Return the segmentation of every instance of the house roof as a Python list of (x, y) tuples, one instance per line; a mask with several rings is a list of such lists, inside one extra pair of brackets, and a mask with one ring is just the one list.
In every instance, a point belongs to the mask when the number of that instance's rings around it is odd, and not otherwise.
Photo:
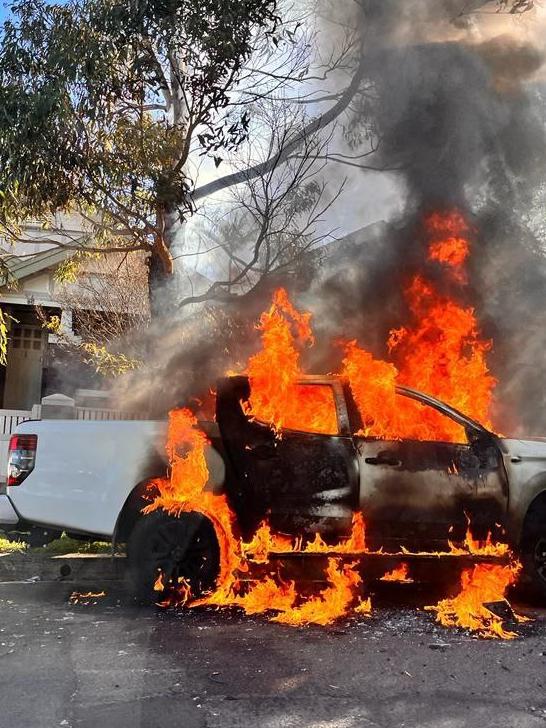
[(6, 286), (10, 280), (14, 280), (18, 281), (31, 276), (58, 265), (68, 258), (74, 255), (76, 251), (55, 246), (50, 249), (29, 256), (22, 257), (12, 256), (5, 259), (4, 264), (9, 272), (4, 272), (0, 273), (0, 286)]

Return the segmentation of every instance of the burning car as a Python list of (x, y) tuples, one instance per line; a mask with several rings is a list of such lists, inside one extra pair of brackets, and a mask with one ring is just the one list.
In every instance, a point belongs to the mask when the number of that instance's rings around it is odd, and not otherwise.
[[(368, 580), (386, 575), (398, 564), (405, 578), (413, 576), (423, 560), (468, 564), (462, 582), (471, 592), (486, 579), (485, 601), (494, 601), (518, 577), (520, 569), (510, 553), (520, 554), (525, 576), (541, 596), (546, 598), (546, 441), (503, 438), (453, 407), (403, 385), (385, 391), (398, 418), (409, 419), (414, 437), (370, 435), (355, 381), (343, 376), (300, 376), (273, 390), (273, 400), (280, 398), (284, 420), (272, 426), (271, 397), (254, 398), (251, 375), (224, 377), (217, 384), (215, 421), (199, 422), (188, 409), (173, 410), (167, 431), (161, 422), (29, 421), (20, 425), (10, 444), (8, 494), (0, 497), (0, 522), (11, 527), (33, 525), (128, 542), (129, 567), (136, 593), (147, 599), (198, 603), (239, 604), (248, 610), (282, 609), (277, 621), (327, 620), (344, 612), (361, 577), (353, 567), (364, 564)], [(271, 578), (279, 569), (268, 570), (254, 589), (242, 595), (238, 585), (250, 562), (260, 564), (315, 555), (327, 558), (328, 594), (301, 611), (293, 581)], [(370, 607), (366, 600), (358, 606), (363, 612)], [(318, 602), (320, 615), (309, 612)], [(427, 437), (430, 426), (439, 435)]]
[[(481, 629), (485, 636), (511, 636), (483, 605), (503, 597), (507, 587), (522, 575), (546, 599), (546, 440), (507, 438), (495, 433), (488, 414), (496, 381), (488, 369), (487, 354), (493, 343), (481, 337), (474, 309), (450, 293), (466, 286), (464, 265), (469, 249), (466, 220), (457, 211), (427, 218), (429, 264), (439, 265), (447, 278), (446, 293), (419, 270), (409, 277), (406, 293), (409, 315), (407, 324), (390, 332), (387, 347), (395, 361), (381, 361), (352, 341), (345, 341), (338, 375), (305, 375), (300, 356), (314, 341), (309, 314), (295, 309), (285, 289), (278, 289), (258, 325), (263, 347), (248, 360), (244, 374), (221, 378), (216, 387), (214, 420), (200, 422), (188, 408), (171, 410), (168, 428), (160, 422), (28, 422), (20, 425), (11, 441), (7, 495), (0, 496), (0, 524), (31, 524), (127, 542), (129, 569), (137, 594), (165, 604), (236, 604), (251, 612), (276, 610), (275, 620), (289, 624), (324, 623), (347, 612), (363, 577), (412, 580), (422, 561), (463, 564), (459, 598), (433, 607), (441, 621)], [(323, 560), (327, 589), (305, 600), (279, 564), (318, 556)], [(255, 564), (263, 571), (250, 587), (244, 583)], [(361, 600), (354, 609), (368, 614), (370, 600)]]
[[(461, 442), (451, 442), (377, 438), (362, 434), (362, 421), (348, 382), (336, 376), (307, 376), (293, 385), (293, 399), (306, 401), (311, 420), (307, 431), (285, 427), (278, 432), (246, 412), (251, 394), (248, 376), (234, 376), (218, 381), (216, 423), (199, 423), (207, 438), (201, 442), (207, 464), (206, 481), (200, 484), (210, 500), (202, 503), (199, 490), (181, 495), (185, 485), (176, 481), (176, 463), (168, 486), (157, 484), (161, 493), (153, 502), (162, 508), (153, 515), (138, 519), (129, 539), (129, 553), (140, 588), (148, 591), (160, 571), (166, 583), (183, 577), (197, 595), (213, 587), (220, 571), (225, 526), (248, 545), (264, 523), (279, 539), (270, 541), (268, 550), (285, 555), (290, 552), (358, 555), (379, 557), (381, 575), (394, 560), (415, 563), (431, 556), (465, 556), (493, 561), (505, 556), (509, 547), (522, 556), (525, 576), (539, 593), (546, 598), (546, 441), (502, 439), (471, 418), (430, 396), (399, 386), (395, 397), (410, 401), (424, 420), (431, 417), (429, 410), (461, 428)], [(322, 542), (321, 549), (293, 548), (295, 539)], [(185, 454), (181, 462), (187, 465), (188, 439), (177, 440)], [(321, 423), (314, 417), (309, 402), (320, 404)], [(213, 502), (220, 492), (226, 498), (218, 509)], [(183, 473), (195, 486), (200, 477)], [(223, 508), (229, 509), (229, 516), (222, 518)], [(352, 539), (350, 548), (339, 547)], [(469, 523), (473, 540), (468, 542)], [(355, 513), (361, 516), (355, 527)]]

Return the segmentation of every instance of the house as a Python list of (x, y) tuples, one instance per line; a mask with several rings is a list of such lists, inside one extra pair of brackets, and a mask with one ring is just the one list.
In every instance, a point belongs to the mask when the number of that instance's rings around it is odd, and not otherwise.
[[(81, 341), (80, 330), (82, 318), (92, 319), (95, 313), (97, 319), (112, 308), (112, 298), (98, 291), (93, 299), (89, 294), (100, 285), (105, 292), (116, 289), (111, 280), (114, 267), (106, 271), (99, 261), (92, 258), (83, 260), (82, 291), (77, 281), (71, 285), (60, 283), (56, 275), (59, 266), (74, 256), (75, 251), (58, 245), (79, 243), (85, 234), (85, 229), (77, 215), (57, 213), (46, 230), (40, 222), (27, 221), (22, 230), (21, 241), (13, 246), (0, 242), (0, 254), (4, 269), (0, 278), (0, 305), (8, 327), (7, 365), (0, 368), (0, 408), (7, 410), (29, 410), (45, 396), (59, 392), (72, 396), (78, 390), (87, 390), (87, 398), (93, 398), (90, 392), (103, 389), (104, 385), (92, 366), (86, 365), (75, 352), (66, 347), (66, 341), (77, 344)], [(54, 316), (61, 320), (58, 332), (53, 333), (44, 327), (44, 321)], [(145, 259), (140, 255), (139, 263), (144, 272), (140, 279), (146, 286)], [(136, 282), (132, 279), (130, 288), (134, 298)]]
[[(111, 340), (111, 335), (148, 321), (148, 291), (146, 255), (140, 252), (127, 255), (111, 253), (104, 257), (87, 257), (82, 262), (82, 270), (74, 283), (59, 283), (56, 274), (58, 267), (74, 255), (74, 250), (60, 247), (68, 241), (72, 244), (82, 241), (86, 232), (79, 216), (57, 213), (46, 230), (39, 221), (26, 223), (21, 236), (23, 240), (12, 247), (0, 241), (0, 258), (5, 268), (0, 277), (0, 305), (8, 324), (7, 367), (0, 367), (0, 410), (29, 410), (45, 396), (60, 393), (73, 397), (78, 392), (78, 404), (100, 399), (101, 390), (107, 389), (108, 383), (70, 347), (66, 347), (67, 341), (77, 345), (83, 341), (101, 344)], [(192, 292), (200, 292), (210, 286), (211, 281), (196, 271), (188, 271), (176, 285), (190, 286)], [(57, 334), (44, 327), (44, 319), (59, 317), (61, 326)], [(103, 404), (107, 399), (107, 392), (103, 392)]]
[[(0, 304), (8, 325), (8, 350), (6, 367), (0, 367), (0, 407), (12, 410), (30, 410), (34, 404), (39, 403), (47, 388), (49, 359), (48, 350), (51, 335), (44, 329), (35, 307), (39, 305), (49, 314), (63, 315), (62, 309), (55, 297), (56, 285), (54, 274), (57, 267), (73, 253), (69, 250), (52, 246), (59, 235), (52, 236), (37, 222), (30, 221), (24, 226), (22, 235), (24, 241), (12, 247), (7, 244), (2, 245), (2, 256), (6, 269), (0, 279)], [(81, 227), (66, 217), (55, 222), (66, 229), (67, 236), (81, 235)]]

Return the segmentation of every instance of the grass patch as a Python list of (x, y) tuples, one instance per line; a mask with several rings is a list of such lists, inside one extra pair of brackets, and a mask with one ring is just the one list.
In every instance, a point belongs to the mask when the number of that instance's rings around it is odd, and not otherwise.
[(0, 536), (0, 553), (14, 553), (26, 551), (28, 545), (24, 542), (13, 540)]
[(58, 555), (70, 553), (95, 554), (111, 553), (111, 544), (107, 542), (95, 541), (84, 541), (68, 537), (65, 533), (59, 538), (54, 540), (45, 546), (37, 549), (32, 549), (33, 552), (38, 552), (53, 555)]
[(20, 540), (11, 539), (5, 534), (0, 531), (0, 554), (5, 553), (16, 553), (43, 554), (53, 556), (71, 553), (94, 554), (111, 553), (111, 545), (109, 542), (93, 541), (84, 541), (72, 538), (63, 533), (60, 537), (52, 541), (47, 546), (30, 548), (28, 544), (25, 540), (25, 535), (21, 533)]

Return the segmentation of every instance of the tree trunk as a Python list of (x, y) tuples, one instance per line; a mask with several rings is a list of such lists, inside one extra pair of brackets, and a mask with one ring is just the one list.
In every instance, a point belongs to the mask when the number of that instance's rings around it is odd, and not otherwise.
[(157, 319), (167, 314), (172, 305), (172, 300), (170, 295), (173, 276), (173, 262), (170, 252), (172, 241), (172, 223), (173, 215), (167, 211), (166, 206), (158, 205), (156, 216), (156, 223), (157, 231), (149, 261), (148, 284), (150, 303), (150, 310), (152, 319)]
[[(158, 319), (172, 313), (173, 302), (176, 298), (173, 261), (170, 251), (173, 244), (179, 218), (176, 207), (176, 195), (172, 195), (171, 184), (166, 184), (163, 193), (160, 193), (156, 209), (156, 226), (157, 232), (149, 262), (149, 279), (148, 277), (151, 319)], [(187, 121), (186, 117), (187, 111), (183, 90), (181, 85), (185, 70), (183, 59), (173, 53), (169, 56), (170, 74), (170, 87), (169, 112), (172, 116), (172, 124), (180, 130), (181, 136), (181, 143), (180, 148), (181, 154), (185, 147), (185, 139), (182, 131)], [(180, 163), (179, 158), (175, 158), (173, 162), (175, 167)], [(172, 30), (174, 34), (177, 25), (173, 22)], [(169, 180), (169, 174), (167, 170), (165, 182)]]

